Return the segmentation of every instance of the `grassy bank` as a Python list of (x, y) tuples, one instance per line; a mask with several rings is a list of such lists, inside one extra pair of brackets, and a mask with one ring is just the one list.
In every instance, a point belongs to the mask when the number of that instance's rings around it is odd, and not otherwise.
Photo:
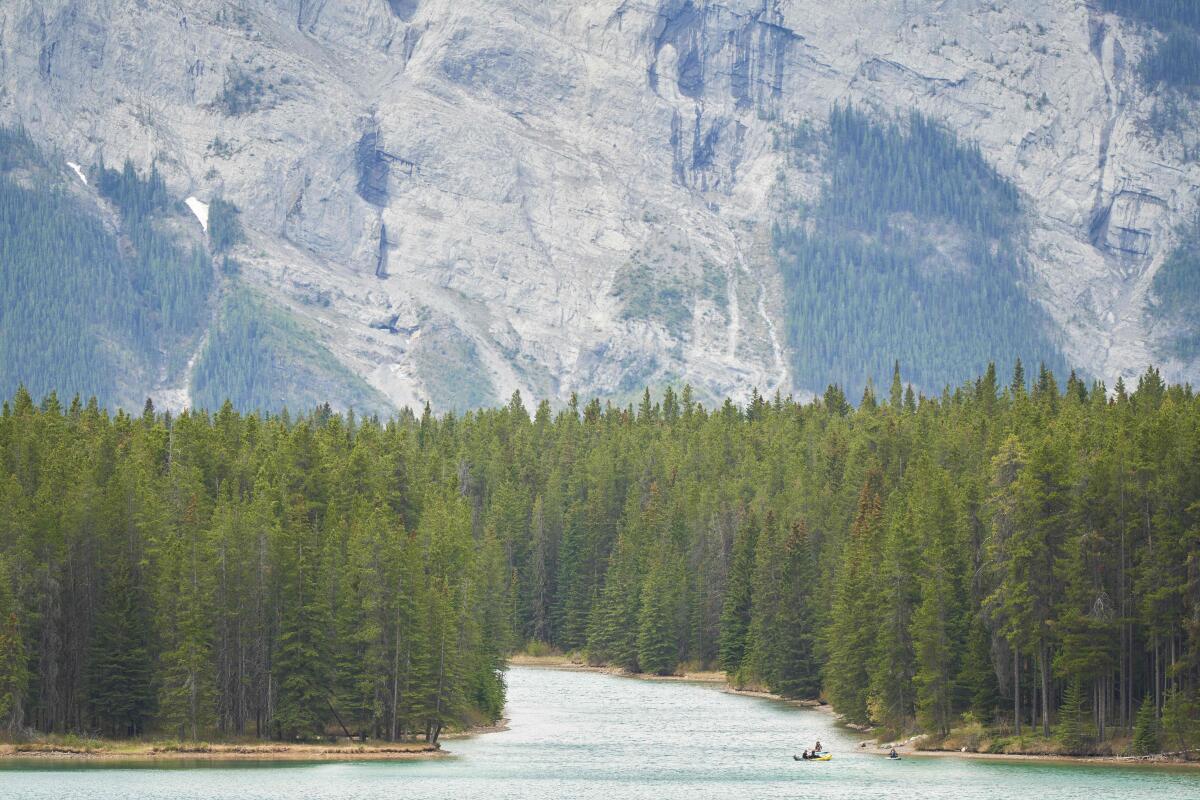
[(1200, 766), (1200, 751), (1191, 750), (1162, 752), (1143, 755), (1132, 755), (1133, 743), (1131, 737), (1118, 737), (1091, 743), (1084, 748), (1069, 748), (1056, 738), (1027, 733), (1017, 736), (1010, 731), (984, 726), (977, 722), (970, 722), (943, 736), (922, 735), (896, 745), (898, 750), (906, 750), (915, 755), (945, 755), (997, 759), (1038, 759), (1127, 764), (1159, 764)]

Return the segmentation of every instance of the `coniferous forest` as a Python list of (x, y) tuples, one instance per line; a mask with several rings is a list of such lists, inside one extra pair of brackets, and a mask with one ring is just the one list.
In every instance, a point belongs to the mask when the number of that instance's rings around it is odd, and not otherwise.
[(141, 176), (128, 161), (117, 171), (100, 162), (89, 169), (91, 182), (108, 205), (103, 211), (70, 192), (54, 176), (57, 168), (23, 129), (0, 127), (0, 265), (0, 384), (8, 395), (24, 380), (39, 395), (53, 391), (96, 393), (103, 401), (116, 402), (140, 374), (179, 369), (179, 350), (198, 335), (208, 315), (207, 305), (214, 277), (201, 246), (180, 241), (168, 226), (172, 204), (161, 175), (154, 169)]
[(1019, 357), (1063, 372), (1065, 363), (1045, 312), (1026, 296), (1020, 199), (1016, 188), (990, 166), (976, 145), (963, 140), (933, 119), (915, 113), (903, 120), (879, 120), (853, 105), (833, 107), (826, 127), (818, 131), (807, 125), (793, 129), (778, 143), (791, 159), (818, 161), (829, 178), (815, 203), (797, 203), (773, 233), (784, 284), (785, 319), (790, 365), (798, 385), (820, 387), (833, 380), (857, 398), (868, 379), (886, 382), (895, 357), (912, 367), (910, 377), (917, 386), (938, 387), (982, 372), (990, 362)]
[(995, 735), (1055, 738), (1068, 753), (1120, 745), (1144, 752), (1196, 742), (1200, 678), (1200, 401), (1189, 387), (1166, 386), (1152, 368), (1133, 386), (1088, 384), (1041, 369), (1027, 381), (1019, 362), (1010, 380), (994, 372), (936, 397), (918, 396), (897, 372), (885, 397), (868, 388), (855, 407), (836, 385), (810, 404), (755, 395), (747, 406), (701, 407), (686, 389), (623, 408), (597, 402), (528, 409), (518, 394), (503, 408), (437, 418), (427, 412), (384, 421), (318, 410), (303, 417), (243, 415), (233, 411), (129, 415), (51, 396), (38, 403), (21, 390), (0, 413), (0, 710), (8, 730), (303, 738), (343, 729), (385, 739), (437, 735), (445, 727), (496, 719), (504, 706), (504, 659), (521, 645), (583, 652), (590, 661), (653, 674), (716, 665), (740, 683), (795, 697), (824, 697), (851, 722), (940, 734), (986, 727)]
[(1200, 7), (1190, 0), (1102, 0), (1100, 7), (1153, 28), (1161, 37), (1153, 46), (1140, 68), (1143, 78), (1150, 87), (1163, 86), (1192, 92), (1200, 83)]

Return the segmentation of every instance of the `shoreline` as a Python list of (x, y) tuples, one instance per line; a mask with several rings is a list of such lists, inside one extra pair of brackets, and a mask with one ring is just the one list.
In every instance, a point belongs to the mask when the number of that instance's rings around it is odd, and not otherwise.
[(658, 675), (642, 673), (633, 673), (621, 668), (602, 665), (594, 665), (563, 655), (535, 656), (519, 654), (509, 658), (507, 665), (568, 671), (591, 672), (619, 677), (650, 681), (707, 683), (728, 685), (725, 673), (721, 671), (697, 671), (674, 675)]
[(166, 745), (152, 742), (140, 743), (101, 740), (98, 747), (77, 746), (44, 742), (0, 745), (0, 762), (58, 760), (115, 762), (224, 761), (308, 761), (419, 760), (443, 758), (452, 755), (436, 745), (422, 742), (368, 745), (299, 744), (279, 743), (227, 744), (187, 743)]
[(76, 745), (65, 742), (37, 741), (26, 743), (0, 743), (0, 764), (18, 762), (55, 761), (133, 762), (142, 763), (169, 762), (298, 762), (410, 761), (454, 758), (454, 752), (442, 749), (441, 742), (508, 730), (510, 720), (506, 717), (491, 725), (479, 725), (463, 730), (444, 733), (437, 744), (422, 742), (384, 742), (376, 744), (344, 744), (292, 743), (255, 740), (244, 742), (198, 742), (111, 740), (90, 740), (90, 744)]
[[(830, 715), (842, 726), (869, 743), (862, 751), (883, 758), (892, 745), (871, 738), (871, 730), (846, 722), (829, 704), (814, 700), (791, 699), (760, 689), (736, 687), (729, 683), (723, 671), (704, 671), (665, 676), (632, 673), (619, 668), (591, 665), (564, 655), (532, 656), (522, 654), (510, 658), (508, 665), (561, 670), (591, 672), (650, 681), (669, 681), (720, 684), (726, 693), (776, 701)], [(954, 750), (919, 750), (913, 745), (916, 738), (893, 745), (904, 757), (925, 758), (953, 758), (1007, 762), (1034, 762), (1084, 764), (1149, 768), (1200, 768), (1200, 761), (1178, 760), (1163, 756), (1114, 756), (1110, 755), (1078, 756), (1037, 753), (988, 753)]]
[(1193, 769), (1200, 768), (1200, 761), (1176, 760), (1161, 756), (1118, 756), (1104, 755), (1086, 756), (1028, 753), (988, 753), (972, 751), (940, 750), (918, 750), (907, 744), (896, 745), (896, 749), (903, 757), (924, 758), (959, 758), (963, 759), (1018, 762), (1022, 761), (1126, 767), (1147, 768), (1176, 768)]

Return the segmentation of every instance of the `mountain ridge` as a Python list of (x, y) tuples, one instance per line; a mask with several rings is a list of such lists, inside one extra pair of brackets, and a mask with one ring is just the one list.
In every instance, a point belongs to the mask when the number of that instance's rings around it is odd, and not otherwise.
[[(820, 157), (797, 156), (780, 139), (806, 126), (822, 137), (831, 108), (851, 102), (881, 124), (916, 111), (971, 144), (1022, 199), (1022, 235), (1011, 244), (1027, 268), (1015, 285), (1047, 318), (1045, 335), (1066, 362), (1110, 383), (1156, 362), (1171, 381), (1200, 375), (1198, 354), (1171, 345), (1192, 323), (1153, 313), (1154, 281), (1195, 210), (1200, 169), (1187, 154), (1200, 145), (1187, 92), (1147, 84), (1140, 67), (1169, 36), (1160, 20), (1117, 15), (1121, 3), (967, 3), (663, 2), (513, 3), (365, 0), (225, 2), (18, 0), (0, 11), (0, 122), (24, 125), (39, 143), (80, 164), (132, 162), (145, 173), (153, 163), (176, 198), (224, 199), (239, 207), (245, 239), (230, 250), (240, 271), (220, 279), (269, 301), (393, 407), (467, 408), (501, 400), (515, 390), (564, 402), (572, 394), (624, 397), (647, 385), (691, 382), (700, 398), (823, 391), (822, 381), (796, 375), (804, 325), (789, 315), (808, 284), (788, 287), (772, 231), (817, 203), (830, 178)], [(888, 377), (836, 347), (818, 374)], [(936, 354), (927, 356), (928, 392), (982, 371), (982, 362), (960, 376), (941, 372)], [(901, 225), (939, 253), (940, 235), (920, 213)], [(189, 400), (186, 380), (174, 387), (144, 387), (169, 407)], [(1161, 133), (1151, 128), (1172, 102), (1175, 118)], [(947, 263), (963, 265), (951, 241)]]

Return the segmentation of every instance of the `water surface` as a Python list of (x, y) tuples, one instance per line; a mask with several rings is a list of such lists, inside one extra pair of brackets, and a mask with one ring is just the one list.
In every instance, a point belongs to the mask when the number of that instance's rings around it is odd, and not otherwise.
[[(885, 798), (895, 800), (1012, 798), (1039, 800), (1119, 798), (1123, 800), (1200, 800), (1200, 770), (1170, 769), (912, 757), (894, 763), (858, 748), (858, 738), (835, 725), (828, 715), (767, 700), (727, 694), (712, 686), (675, 682), (649, 682), (585, 672), (514, 668), (509, 672), (509, 730), (445, 744), (457, 757), (431, 761), (298, 764), (294, 762), (121, 765), (72, 762), (18, 762), (0, 767), (0, 799), (47, 800), (379, 800), (401, 798), (447, 798), (451, 800), (538, 800), (560, 798), (620, 800), (769, 800), (773, 798)], [(828, 763), (797, 763), (791, 757), (819, 737), (836, 756)]]

